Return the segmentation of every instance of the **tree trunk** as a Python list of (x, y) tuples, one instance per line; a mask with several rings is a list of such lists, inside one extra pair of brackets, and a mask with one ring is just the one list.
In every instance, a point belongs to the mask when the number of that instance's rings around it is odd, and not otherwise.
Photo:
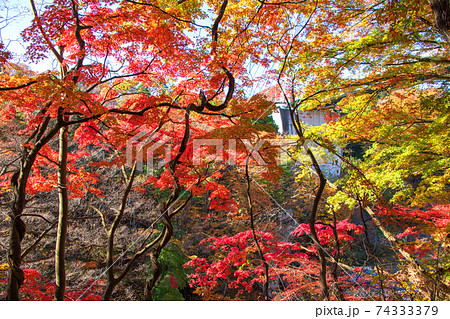
[(114, 281), (109, 281), (104, 292), (102, 297), (102, 301), (110, 301), (112, 296), (112, 294), (115, 288), (117, 283)]
[(173, 226), (172, 226), (168, 210), (171, 205), (168, 203), (172, 203), (178, 199), (179, 195), (175, 195), (175, 190), (172, 195), (172, 199), (169, 199), (167, 203), (163, 207), (163, 216), (164, 227), (162, 231), (163, 235), (157, 245), (157, 246), (150, 256), (150, 260), (152, 265), (152, 273), (146, 283), (144, 294), (145, 300), (153, 300), (152, 291), (158, 280), (161, 274), (161, 266), (158, 261), (158, 259), (163, 248), (165, 247), (172, 237), (173, 233)]
[(265, 300), (268, 301), (270, 300), (269, 295), (269, 266), (265, 258), (261, 248), (258, 240), (256, 234), (254, 219), (252, 199), (250, 191), (251, 189), (251, 182), (249, 174), (249, 159), (251, 155), (250, 153), (247, 157), (247, 161), (245, 171), (245, 175), (247, 183), (247, 188), (246, 190), (248, 206), (250, 218), (250, 225), (252, 236), (254, 241), (260, 258), (265, 270), (265, 281), (263, 287), (263, 295)]
[(333, 208), (332, 212), (333, 216), (333, 234), (335, 242), (335, 253), (333, 257), (334, 262), (333, 263), (331, 267), (331, 272), (336, 288), (336, 298), (340, 301), (345, 301), (344, 295), (341, 287), (339, 283), (337, 270), (338, 270), (340, 254), (340, 244), (339, 237), (337, 231), (337, 220), (335, 212)]
[[(320, 167), (314, 155), (311, 150), (308, 146), (304, 145), (307, 154), (311, 160), (314, 168), (319, 178), (319, 186), (316, 194), (314, 200), (313, 205), (310, 216), (309, 224), (311, 235), (318, 252), (319, 261), (320, 265), (320, 269), (319, 280), (322, 291), (322, 300), (329, 300), (329, 291), (326, 278), (327, 274), (327, 263), (324, 249), (320, 243), (316, 231), (315, 226), (317, 219), (318, 207), (326, 184), (326, 180)], [(301, 135), (302, 140), (304, 135)]]
[(8, 261), (10, 268), (8, 276), (7, 295), (7, 300), (19, 300), (19, 290), (24, 280), (24, 274), (20, 267), (22, 259), (21, 254), (22, 250), (21, 245), (21, 241), (25, 235), (26, 229), (24, 222), (20, 218), (25, 206), (25, 198), (26, 196), (25, 187), (30, 171), (25, 164), (27, 161), (23, 161), (20, 171), (16, 172), (11, 179), (11, 183), (14, 191), (14, 201), (11, 213), (11, 220), (9, 232), (9, 240)]
[(110, 300), (113, 292), (116, 286), (120, 281), (115, 277), (114, 272), (114, 245), (115, 233), (122, 219), (125, 212), (128, 197), (132, 187), (134, 180), (136, 172), (136, 162), (133, 166), (129, 179), (125, 174), (125, 181), (127, 184), (124, 194), (123, 194), (119, 210), (109, 230), (106, 229), (106, 221), (102, 215), (102, 222), (105, 229), (107, 233), (108, 240), (107, 245), (107, 254), (106, 258), (107, 262), (107, 285), (104, 293), (101, 300)]
[(152, 301), (153, 299), (152, 291), (156, 283), (160, 276), (162, 271), (161, 266), (157, 260), (158, 256), (156, 256), (152, 253), (151, 255), (150, 253), (151, 269), (152, 273), (146, 282), (146, 284), (144, 292), (144, 300), (148, 301)]
[(444, 37), (448, 45), (450, 45), (450, 0), (428, 0), (430, 6), (434, 13), (436, 22), (436, 27)]
[(68, 141), (68, 127), (64, 127), (60, 129), (59, 148), (59, 159), (58, 182), (59, 208), (59, 214), (57, 236), (55, 255), (55, 264), (56, 286), (54, 298), (57, 301), (63, 301), (65, 292), (66, 281), (65, 266), (65, 254), (67, 230), (68, 210), (69, 203), (68, 202), (67, 177), (67, 163)]
[(8, 277), (7, 294), (7, 298), (5, 299), (12, 301), (19, 300), (19, 290), (24, 280), (24, 273), (20, 267), (21, 263), (21, 242), (25, 233), (25, 226), (22, 220), (18, 217), (13, 217), (10, 225), (9, 240), (8, 262), (10, 266)]
[(318, 255), (320, 267), (319, 280), (322, 292), (322, 300), (329, 300), (329, 291), (326, 278), (327, 272), (327, 263), (324, 249), (323, 248), (319, 241), (315, 227), (319, 205), (327, 180), (326, 180), (314, 154), (306, 143), (301, 120), (300, 120), (297, 108), (292, 108), (292, 104), (286, 99), (289, 107), (291, 119), (296, 133), (299, 138), (299, 140), (303, 145), (304, 150), (312, 162), (314, 170), (319, 179), (319, 183), (317, 192), (315, 195), (312, 209), (310, 214), (309, 223), (311, 237), (318, 252)]
[(23, 272), (20, 268), (22, 259), (21, 254), (22, 253), (21, 242), (25, 235), (26, 228), (24, 222), (20, 219), (25, 208), (26, 198), (26, 186), (31, 170), (33, 164), (40, 149), (52, 139), (58, 132), (61, 126), (58, 123), (44, 135), (44, 133), (49, 123), (49, 118), (46, 118), (42, 124), (36, 130), (29, 139), (30, 141), (34, 136), (36, 141), (31, 150), (24, 146), (22, 148), (23, 155), (20, 169), (11, 176), (11, 184), (14, 194), (14, 198), (10, 215), (11, 221), (9, 235), (8, 261), (10, 268), (8, 275), (7, 295), (6, 300), (19, 300), (19, 290), (23, 282), (24, 278)]

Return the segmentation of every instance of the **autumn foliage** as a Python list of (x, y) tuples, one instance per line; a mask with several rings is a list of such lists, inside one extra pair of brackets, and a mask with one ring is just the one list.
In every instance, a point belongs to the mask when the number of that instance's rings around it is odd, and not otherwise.
[[(28, 6), (31, 22), (21, 33), (19, 41), (26, 50), (20, 59), (6, 41), (0, 43), (0, 243), (7, 251), (0, 263), (0, 298), (15, 300), (446, 300), (450, 298), (449, 236), (450, 232), (450, 116), (449, 73), (450, 31), (441, 18), (450, 15), (445, 6), (436, 6), (433, 1), (311, 0), (286, 1), (170, 0), (31, 0)], [(278, 116), (282, 107), (288, 117), (277, 132), (272, 116)], [(321, 125), (305, 125), (305, 113), (310, 119), (322, 113)], [(14, 17), (16, 8), (7, 2), (0, 15)], [(1, 29), (22, 19), (20, 15), (0, 25)], [(280, 135), (288, 127), (293, 136)], [(43, 69), (34, 64), (48, 62)]]

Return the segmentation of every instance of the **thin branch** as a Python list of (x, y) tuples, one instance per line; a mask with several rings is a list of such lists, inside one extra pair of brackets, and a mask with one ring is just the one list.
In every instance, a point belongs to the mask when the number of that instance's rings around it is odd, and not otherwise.
[(22, 259), (32, 251), (34, 250), (39, 243), (51, 230), (57, 226), (58, 222), (56, 221), (49, 226), (49, 227), (43, 231), (39, 237), (35, 240), (33, 244), (32, 244), (26, 249), (22, 252), (21, 257)]
[(31, 217), (38, 217), (44, 219), (47, 223), (51, 224), (54, 223), (50, 221), (41, 215), (37, 214), (29, 213), (25, 213), (15, 216), (15, 218), (28, 216)]
[(99, 216), (94, 216), (97, 218), (101, 218), (102, 225), (104, 229), (106, 234), (108, 234), (108, 229), (106, 223), (106, 215), (98, 209), (95, 207), (91, 205), (88, 206), (93, 209), (93, 210), (99, 214)]
[(145, 3), (132, 0), (125, 0), (125, 1), (130, 3), (142, 5), (146, 6), (150, 6), (156, 9), (170, 17), (180, 22), (188, 23), (198, 27), (203, 28), (211, 29), (211, 27), (198, 24), (192, 21), (181, 18), (178, 17), (162, 9), (158, 6), (152, 3)]
[(51, 42), (44, 30), (43, 31), (42, 23), (39, 16), (35, 5), (34, 0), (30, 0), (30, 2), (34, 16), (36, 23), (37, 26), (40, 32), (43, 37), (45, 42), (49, 48), (60, 64), (64, 63), (63, 62), (63, 58), (58, 52), (55, 47)]
[(264, 266), (265, 270), (265, 281), (263, 290), (263, 294), (266, 301), (270, 300), (269, 299), (269, 277), (270, 279), (269, 272), (269, 264), (265, 258), (260, 245), (258, 239), (256, 235), (254, 220), (253, 207), (252, 199), (250, 191), (251, 187), (251, 182), (249, 174), (249, 163), (250, 157), (253, 151), (253, 150), (248, 154), (245, 169), (245, 177), (247, 182), (247, 186), (246, 190), (250, 220), (250, 225), (252, 234), (260, 259)]
[(85, 56), (85, 42), (81, 35), (81, 30), (84, 29), (81, 25), (81, 24), (78, 11), (78, 4), (73, 0), (71, 0), (72, 4), (71, 10), (73, 15), (75, 19), (75, 37), (77, 42), (79, 46), (80, 53), (78, 56), (75, 68), (74, 70), (75, 74), (72, 79), (74, 83), (77, 83), (79, 78), (79, 74), (78, 74), (83, 65), (83, 63)]
[(162, 52), (162, 50), (160, 50), (152, 59), (146, 66), (144, 69), (138, 72), (129, 74), (120, 75), (114, 76), (104, 80), (98, 82), (94, 84), (85, 91), (88, 93), (90, 92), (99, 85), (113, 80), (116, 79), (121, 79), (135, 76), (139, 75), (146, 74), (147, 71), (156, 58), (158, 54)]

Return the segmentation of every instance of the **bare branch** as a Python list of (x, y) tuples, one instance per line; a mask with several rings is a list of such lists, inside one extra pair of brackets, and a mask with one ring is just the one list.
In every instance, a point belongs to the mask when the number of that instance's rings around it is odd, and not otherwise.
[(102, 225), (104, 229), (106, 234), (108, 234), (108, 229), (106, 223), (106, 214), (105, 214), (95, 207), (91, 205), (88, 206), (93, 209), (93, 210), (99, 214), (100, 215), (95, 217), (99, 218), (97, 217), (101, 218)]
[(34, 250), (39, 243), (51, 230), (57, 226), (58, 222), (56, 221), (49, 226), (49, 227), (43, 231), (39, 237), (26, 249), (22, 252), (21, 257), (22, 259), (32, 251)]

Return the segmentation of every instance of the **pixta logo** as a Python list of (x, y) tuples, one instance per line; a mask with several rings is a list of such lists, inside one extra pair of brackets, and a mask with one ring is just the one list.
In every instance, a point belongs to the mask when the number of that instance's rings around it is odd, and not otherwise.
[[(133, 164), (133, 159), (136, 163), (136, 169), (139, 173), (144, 171), (144, 159), (146, 159), (146, 169), (148, 174), (152, 176), (156, 170), (162, 168), (170, 161), (171, 157), (172, 147), (169, 136), (159, 133), (153, 132), (149, 134), (145, 132), (140, 132), (127, 141), (126, 146), (126, 163), (130, 168)], [(165, 155), (162, 160), (158, 155), (158, 163), (154, 164), (156, 160), (155, 155), (156, 151), (163, 146)]]
[[(261, 166), (266, 166), (268, 165), (261, 155), (260, 150), (264, 147), (270, 147), (279, 149), (278, 157), (277, 160), (278, 164), (285, 164), (289, 161), (288, 149), (294, 145), (296, 145), (296, 139), (260, 139), (253, 143), (248, 139), (239, 139), (241, 140), (231, 139), (226, 140), (220, 139), (195, 139), (193, 142), (193, 165), (200, 165), (202, 160), (224, 162), (224, 146), (227, 146), (226, 150), (228, 154), (227, 165), (241, 165), (245, 166), (246, 161), (237, 162), (237, 157), (236, 146), (239, 140), (245, 147), (246, 153), (250, 155), (254, 162), (254, 165)], [(206, 156), (202, 156), (202, 146), (215, 146), (215, 152)]]
[[(298, 144), (296, 139), (260, 139), (254, 142), (248, 139), (192, 139), (192, 165), (198, 166), (205, 162), (221, 162), (230, 165), (246, 165), (246, 160), (238, 161), (237, 147), (237, 143), (242, 143), (244, 147), (245, 153), (250, 155), (253, 165), (264, 166), (268, 165), (261, 154), (261, 150), (265, 148), (276, 148), (279, 156), (275, 159), (278, 164), (285, 164), (293, 158), (289, 155), (289, 149)], [(131, 167), (135, 161), (137, 171), (144, 172), (144, 165), (147, 174), (153, 176), (157, 169), (161, 169), (171, 160), (172, 152), (176, 146), (172, 144), (174, 139), (162, 133), (154, 133), (140, 132), (127, 141), (126, 156), (127, 166)], [(207, 154), (205, 154), (205, 148), (209, 148)]]

